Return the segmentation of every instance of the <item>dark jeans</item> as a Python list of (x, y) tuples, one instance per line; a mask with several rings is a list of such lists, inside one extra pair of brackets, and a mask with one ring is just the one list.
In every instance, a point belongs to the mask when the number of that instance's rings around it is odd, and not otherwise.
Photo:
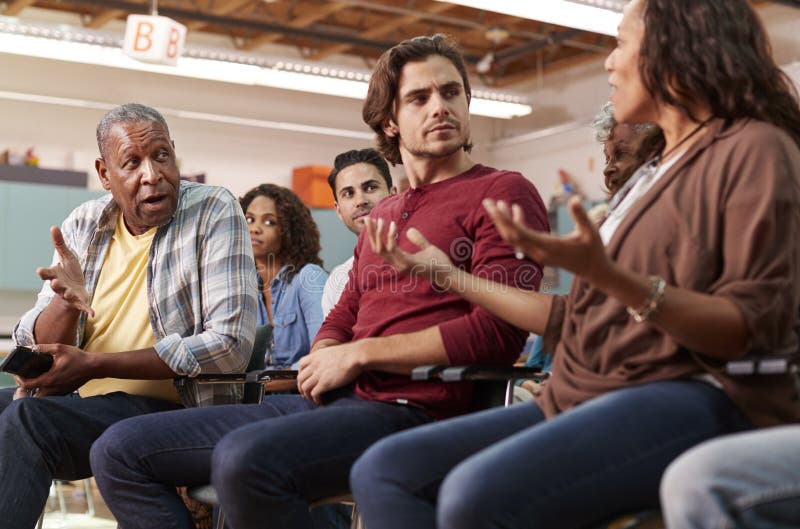
[(752, 427), (720, 389), (700, 381), (666, 381), (627, 388), (601, 396), (547, 421), (535, 403), (520, 404), (456, 418), (394, 435), (375, 444), (356, 462), (351, 473), (351, 487), (367, 528), (396, 529), (558, 528), (565, 529), (588, 527), (621, 513), (658, 507), (659, 480), (666, 466), (683, 451), (707, 438)]
[(47, 501), (51, 481), (55, 478), (69, 480), (91, 477), (89, 454), (91, 445), (108, 426), (124, 419), (150, 413), (177, 409), (179, 405), (162, 400), (119, 393), (81, 399), (76, 395), (12, 400), (15, 387), (0, 390), (0, 503), (0, 526), (10, 529), (30, 529), (34, 527)]
[(237, 529), (276, 527), (291, 529), (313, 527), (307, 504), (322, 498), (347, 492), (350, 467), (359, 455), (381, 437), (431, 421), (427, 414), (412, 407), (365, 401), (353, 396), (342, 397), (323, 407), (319, 407), (297, 395), (273, 395), (264, 398), (261, 404), (220, 406), (176, 411), (128, 420), (113, 426), (93, 446), (91, 454), (92, 467), (103, 497), (123, 529), (187, 529), (192, 526), (189, 514), (173, 488), (178, 485), (194, 486), (211, 482), (215, 487), (230, 527)]

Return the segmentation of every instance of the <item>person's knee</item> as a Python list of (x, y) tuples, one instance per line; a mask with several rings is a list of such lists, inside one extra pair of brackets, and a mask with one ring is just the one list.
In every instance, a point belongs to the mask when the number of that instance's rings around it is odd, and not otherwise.
[(412, 449), (409, 454), (407, 443), (402, 442), (402, 434), (381, 440), (374, 444), (361, 455), (352, 466), (350, 472), (350, 485), (354, 496), (368, 497), (370, 490), (382, 484), (390, 474), (386, 471), (391, 471), (391, 481), (396, 482), (403, 480), (402, 465), (409, 465), (419, 457), (419, 449)]
[(437, 526), (444, 529), (455, 528), (461, 529), (494, 527), (491, 517), (496, 510), (491, 498), (492, 488), (486, 486), (488, 475), (475, 475), (476, 471), (468, 465), (462, 464), (451, 471), (442, 483), (439, 491), (437, 509)]
[(16, 388), (0, 388), (0, 414), (12, 403)]
[[(212, 453), (211, 466), (211, 482), (220, 495), (224, 495), (226, 491), (240, 491), (249, 487), (249, 482), (252, 480), (256, 463), (263, 463), (262, 459), (272, 459), (274, 454), (264, 453), (254, 447), (249, 437), (239, 435), (234, 431), (221, 439), (217, 444)], [(264, 481), (271, 481), (272, 478), (268, 478)]]
[(716, 488), (714, 484), (719, 478), (721, 460), (717, 456), (713, 450), (708, 450), (701, 446), (690, 451), (679, 457), (669, 465), (663, 475), (660, 486), (661, 504), (670, 516), (676, 516), (682, 519), (692, 518), (695, 509), (703, 509), (709, 500), (709, 496)]
[(373, 485), (373, 481), (376, 474), (373, 469), (379, 464), (380, 455), (374, 455), (373, 452), (376, 446), (374, 445), (359, 457), (351, 467), (349, 475), (349, 481), (352, 493), (357, 497), (363, 491), (369, 490)]
[(90, 452), (90, 464), (94, 474), (100, 482), (104, 477), (117, 475), (126, 468), (130, 468), (135, 465), (137, 458), (132, 448), (142, 445), (136, 438), (139, 433), (138, 429), (131, 427), (123, 421), (111, 425), (92, 445)]
[(20, 398), (9, 403), (0, 418), (0, 427), (7, 433), (13, 435), (28, 435), (35, 441), (47, 439), (57, 435), (53, 428), (47, 412), (45, 399), (29, 398)]

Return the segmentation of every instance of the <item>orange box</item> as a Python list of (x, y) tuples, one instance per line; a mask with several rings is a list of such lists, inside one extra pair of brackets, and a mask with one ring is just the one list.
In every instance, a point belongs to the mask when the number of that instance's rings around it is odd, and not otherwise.
[(309, 208), (324, 208), (333, 209), (335, 205), (333, 194), (328, 183), (327, 179), (333, 167), (321, 165), (311, 165), (294, 168), (292, 172), (292, 189)]

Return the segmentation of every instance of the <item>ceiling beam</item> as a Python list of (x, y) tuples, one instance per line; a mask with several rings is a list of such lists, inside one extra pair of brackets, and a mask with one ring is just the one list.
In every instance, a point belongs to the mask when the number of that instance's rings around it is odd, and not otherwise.
[[(318, 21), (334, 13), (343, 10), (349, 6), (343, 3), (333, 2), (324, 5), (305, 15), (295, 17), (287, 23), (287, 26), (293, 28), (305, 28)], [(278, 33), (269, 33), (260, 35), (250, 39), (241, 48), (245, 50), (252, 50), (266, 44), (274, 42), (282, 38), (285, 35)]]
[(126, 11), (119, 9), (108, 9), (102, 11), (89, 19), (90, 20), (83, 25), (88, 28), (101, 28), (109, 22), (120, 17), (127, 14)]
[(15, 0), (8, 5), (6, 9), (1, 13), (5, 16), (14, 16), (30, 5), (34, 4), (36, 0)]
[[(454, 4), (438, 2), (429, 6), (421, 12), (405, 15), (398, 18), (393, 17), (386, 22), (358, 34), (358, 37), (364, 39), (372, 39), (383, 36), (405, 25), (416, 22), (425, 17), (425, 14), (438, 14), (456, 7)], [(314, 60), (321, 60), (331, 55), (344, 52), (353, 47), (349, 44), (341, 43), (321, 49), (310, 55), (309, 59)]]
[(539, 40), (527, 43), (513, 48), (509, 48), (495, 53), (495, 62), (498, 64), (508, 63), (521, 57), (537, 51), (543, 50), (570, 39), (580, 36), (581, 30), (570, 29), (569, 30), (557, 31), (553, 32), (546, 37)]
[[(545, 65), (543, 75), (553, 74), (573, 67), (596, 61), (607, 56), (607, 54), (586, 52), (581, 52), (573, 56), (555, 61)], [(505, 88), (537, 78), (539, 76), (539, 72), (537, 68), (531, 68), (527, 70), (516, 74), (511, 74), (497, 79), (495, 84), (491, 85), (495, 88)]]
[[(253, 1), (251, 0), (224, 0), (214, 2), (214, 6), (211, 11), (212, 14), (217, 15), (225, 15), (229, 14)], [(201, 29), (207, 25), (207, 22), (197, 21), (193, 21), (186, 24), (188, 31), (196, 31)]]
[[(328, 41), (334, 43), (346, 43), (352, 46), (364, 47), (384, 51), (396, 43), (365, 39), (355, 36), (317, 29), (288, 27), (284, 25), (243, 18), (235, 18), (167, 6), (159, 6), (159, 14), (181, 21), (201, 21), (227, 29), (248, 30), (264, 33), (279, 33), (288, 36)], [(101, 6), (107, 8), (123, 9), (131, 13), (147, 13), (147, 6), (127, 0), (60, 0), (64, 5), (84, 5), (94, 7)], [(480, 58), (464, 56), (469, 61), (476, 61)]]

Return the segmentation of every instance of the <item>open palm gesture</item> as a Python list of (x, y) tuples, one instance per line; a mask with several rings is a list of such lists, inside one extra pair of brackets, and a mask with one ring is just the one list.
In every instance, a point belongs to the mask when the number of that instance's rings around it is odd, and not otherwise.
[(406, 233), (406, 238), (421, 250), (415, 253), (409, 253), (400, 249), (397, 243), (397, 228), (395, 223), (391, 222), (385, 235), (384, 230), (385, 226), (383, 218), (377, 220), (367, 217), (365, 221), (367, 236), (373, 251), (384, 259), (400, 273), (422, 278), (443, 289), (448, 289), (455, 271), (452, 262), (444, 252), (430, 242), (415, 228), (410, 228)]
[(52, 290), (72, 307), (94, 317), (94, 312), (90, 306), (90, 297), (86, 288), (83, 272), (79, 260), (66, 244), (60, 229), (54, 225), (50, 231), (52, 240), (59, 257), (59, 262), (50, 267), (37, 269), (37, 273), (41, 279), (50, 281), (50, 286)]
[(484, 206), (494, 222), (502, 238), (518, 252), (541, 264), (565, 269), (592, 282), (604, 273), (610, 264), (597, 228), (590, 220), (577, 197), (573, 197), (568, 204), (569, 211), (575, 222), (575, 231), (564, 237), (554, 236), (528, 228), (524, 221), (523, 210), (517, 205), (510, 206), (503, 201), (483, 200)]

